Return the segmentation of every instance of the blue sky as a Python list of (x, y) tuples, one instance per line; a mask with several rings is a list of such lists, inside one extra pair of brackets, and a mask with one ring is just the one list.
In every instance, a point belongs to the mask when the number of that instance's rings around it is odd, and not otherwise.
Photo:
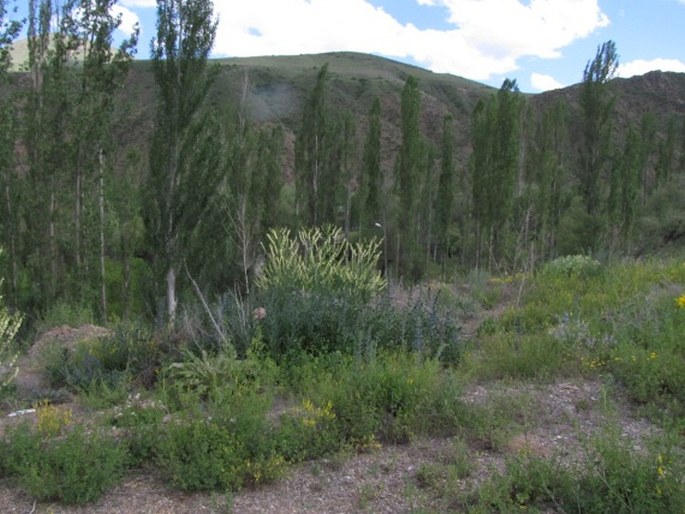
[[(447, 72), (498, 87), (505, 78), (515, 78), (524, 92), (535, 92), (579, 83), (585, 63), (594, 56), (598, 45), (610, 38), (616, 42), (621, 64), (619, 76), (638, 75), (654, 69), (685, 72), (685, 0), (213, 0), (220, 21), (214, 56), (282, 55), (336, 51), (356, 51), (376, 54), (417, 65), (438, 72)], [(142, 30), (138, 58), (148, 58), (150, 40), (155, 32), (155, 0), (120, 0), (117, 9), (123, 16), (123, 29), (138, 20)]]

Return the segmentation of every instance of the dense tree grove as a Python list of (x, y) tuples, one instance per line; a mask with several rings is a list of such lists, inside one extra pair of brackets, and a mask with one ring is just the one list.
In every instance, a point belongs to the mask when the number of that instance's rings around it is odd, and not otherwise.
[[(27, 22), (28, 58), (21, 73), (11, 72), (11, 48), (22, 28), (4, 1), (0, 2), (0, 194), (2, 265), (6, 300), (36, 320), (66, 306), (101, 320), (144, 318), (173, 323), (181, 306), (231, 291), (249, 292), (259, 271), (267, 230), (281, 226), (294, 229), (335, 224), (348, 241), (379, 237), (386, 278), (410, 280), (477, 267), (500, 271), (515, 271), (564, 254), (593, 252), (598, 255), (645, 251), (646, 245), (680, 240), (685, 232), (677, 191), (685, 185), (685, 120), (674, 115), (669, 120), (647, 113), (622, 127), (615, 122), (616, 93), (611, 81), (619, 60), (612, 40), (600, 46), (584, 70), (577, 105), (562, 97), (533, 107), (511, 79), (476, 103), (469, 119), (455, 112), (441, 113), (429, 136), (422, 84), (409, 74), (400, 93), (362, 96), (366, 120), (336, 106), (329, 91), (333, 74), (327, 65), (311, 72), (309, 89), (304, 89), (295, 121), (256, 123), (246, 99), (252, 90), (250, 71), (246, 69), (237, 101), (217, 103), (211, 87), (221, 70), (208, 60), (217, 28), (211, 0), (157, 0), (157, 32), (151, 43), (151, 66), (155, 81), (154, 121), (146, 139), (122, 152), (116, 135), (127, 131), (119, 113), (127, 103), (121, 94), (137, 47), (137, 29), (113, 49), (113, 33), (122, 21), (111, 15), (113, 0), (73, 0), (55, 5), (49, 0), (30, 0)], [(394, 104), (398, 110), (398, 140), (388, 145), (383, 110)], [(454, 126), (470, 123), (470, 154), (462, 155)], [(293, 173), (283, 173), (288, 160)]]

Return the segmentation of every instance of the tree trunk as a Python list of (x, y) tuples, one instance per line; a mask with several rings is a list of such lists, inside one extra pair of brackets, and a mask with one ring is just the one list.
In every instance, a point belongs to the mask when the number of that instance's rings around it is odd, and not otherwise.
[(100, 173), (99, 180), (99, 199), (100, 231), (100, 275), (101, 281), (100, 298), (102, 318), (105, 323), (108, 319), (107, 312), (106, 277), (105, 260), (105, 221), (104, 198), (104, 158), (102, 149), (99, 150), (99, 168)]
[(168, 323), (171, 325), (175, 320), (175, 316), (177, 307), (176, 286), (176, 273), (174, 264), (170, 264), (166, 275), (167, 297), (167, 305)]

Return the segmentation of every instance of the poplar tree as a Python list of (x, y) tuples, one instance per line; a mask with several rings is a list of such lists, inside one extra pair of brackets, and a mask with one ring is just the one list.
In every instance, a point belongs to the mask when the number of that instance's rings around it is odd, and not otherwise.
[[(225, 229), (238, 252), (237, 256), (246, 291), (249, 292), (249, 272), (254, 266), (259, 242), (266, 233), (267, 228), (276, 224), (276, 209), (283, 181), (281, 174), (280, 157), (282, 149), (283, 135), (281, 127), (257, 127), (247, 119), (243, 101), (238, 112), (229, 111), (223, 122), (224, 139), (222, 152), (225, 156), (225, 177), (226, 183), (221, 186), (222, 195), (219, 201), (223, 204), (218, 211)], [(225, 268), (221, 251), (229, 253), (230, 249), (226, 248), (218, 252), (214, 259), (221, 268)], [(213, 281), (221, 280), (227, 278), (214, 276)]]
[(503, 235), (506, 231), (512, 211), (517, 176), (519, 172), (521, 124), (524, 103), (515, 80), (506, 79), (497, 94), (484, 101), (480, 100), (473, 112), (472, 136), (473, 140), (472, 169), (472, 185), (476, 231), (476, 261), (479, 266), (483, 250), (487, 250), (491, 261), (502, 257)]
[[(100, 311), (103, 318), (107, 319), (107, 298), (105, 286), (105, 259), (106, 255), (105, 216), (105, 171), (111, 167), (113, 146), (112, 135), (116, 92), (123, 87), (137, 42), (138, 28), (113, 51), (112, 46), (114, 33), (121, 25), (121, 15), (116, 17), (111, 13), (116, 0), (73, 0), (64, 5), (61, 24), (70, 57), (78, 62), (81, 66), (71, 68), (75, 74), (73, 86), (76, 90), (73, 101), (72, 143), (70, 161), (73, 172), (74, 222), (74, 243), (73, 250), (77, 289), (81, 289), (81, 297), (88, 278), (82, 272), (88, 258), (87, 250), (98, 257)], [(98, 230), (87, 233), (83, 221), (83, 212), (87, 202), (92, 207), (97, 206)]]
[(542, 257), (554, 257), (562, 208), (561, 202), (562, 196), (562, 189), (566, 180), (568, 152), (568, 111), (566, 103), (559, 100), (542, 112), (537, 123), (533, 140), (534, 147), (529, 151), (531, 170), (530, 179), (534, 188), (535, 194), (532, 201), (535, 218), (537, 237), (541, 244)]
[(303, 110), (302, 122), (295, 143), (296, 203), (296, 211), (301, 220), (310, 225), (317, 225), (336, 222), (335, 210), (337, 195), (341, 181), (339, 162), (335, 155), (340, 149), (335, 146), (339, 144), (342, 127), (332, 120), (326, 104), (326, 89), (329, 75), (327, 63), (319, 70), (314, 88), (306, 100)]
[(436, 211), (436, 237), (442, 252), (442, 256), (443, 262), (448, 256), (450, 251), (449, 242), (449, 231), (452, 220), (455, 197), (456, 168), (454, 160), (454, 121), (452, 115), (446, 115), (443, 120), (443, 126), (441, 160), (441, 169), (438, 183), (437, 198), (435, 209)]
[[(13, 95), (2, 94), (0, 98), (0, 216), (2, 220), (1, 232), (2, 244), (8, 251), (9, 265), (10, 291), (13, 302), (16, 303), (18, 283), (18, 248), (19, 224), (17, 178), (14, 168), (14, 147), (15, 141), (18, 137), (18, 125), (15, 121), (16, 117), (13, 106)], [(18, 36), (22, 27), (21, 22), (9, 16), (10, 12), (16, 14), (16, 6), (10, 11), (5, 0), (0, 0), (0, 89), (5, 90), (13, 82), (8, 72), (12, 65), (11, 52), (13, 43)]]
[(206, 63), (214, 42), (217, 25), (213, 15), (213, 3), (209, 0), (157, 0), (157, 34), (151, 45), (154, 77), (159, 90), (156, 120), (151, 145), (146, 224), (154, 246), (158, 269), (165, 278), (166, 314), (170, 322), (174, 320), (177, 307), (177, 276), (188, 251), (189, 241), (193, 231), (203, 221), (219, 182), (218, 140), (213, 140), (219, 132), (217, 124), (206, 114), (203, 105), (215, 73)]
[(649, 168), (648, 166), (650, 159), (654, 152), (656, 133), (656, 122), (654, 114), (651, 112), (644, 114), (641, 120), (640, 131), (640, 145), (639, 160), (640, 178), (641, 202), (644, 206), (648, 194), (651, 190), (649, 182)]
[(27, 32), (28, 64), (31, 83), (25, 108), (23, 141), (26, 148), (28, 170), (26, 187), (31, 193), (24, 202), (26, 229), (27, 233), (25, 259), (28, 273), (32, 276), (35, 287), (28, 295), (29, 310), (40, 311), (58, 296), (65, 294), (67, 282), (60, 241), (67, 238), (66, 229), (59, 215), (60, 207), (64, 202), (64, 192), (68, 190), (66, 174), (69, 160), (69, 129), (72, 118), (70, 91), (68, 85), (68, 69), (69, 49), (67, 41), (62, 30), (52, 30), (59, 27), (62, 11), (55, 8), (50, 0), (30, 0)]
[(658, 156), (656, 166), (656, 185), (659, 186), (669, 181), (674, 163), (675, 159), (676, 125), (675, 120), (672, 116), (668, 122), (665, 139), (661, 141), (658, 146)]
[(423, 175), (425, 160), (423, 151), (420, 131), (421, 97), (418, 79), (413, 76), (409, 76), (406, 81), (401, 94), (401, 143), (396, 164), (396, 186), (399, 196), (398, 235), (401, 239), (397, 246), (401, 255), (397, 255), (398, 265), (403, 261), (403, 269), (410, 272), (413, 277), (417, 278), (420, 274), (421, 256), (418, 238), (419, 233), (418, 226), (420, 222), (418, 212), (419, 184)]
[(611, 148), (611, 140), (613, 128), (613, 114), (615, 99), (609, 88), (608, 83), (614, 76), (619, 63), (615, 43), (610, 40), (598, 46), (595, 58), (587, 63), (583, 73), (583, 80), (580, 93), (580, 104), (582, 112), (582, 142), (580, 155), (581, 159), (579, 171), (581, 193), (585, 203), (586, 212), (591, 220), (596, 219), (601, 204), (602, 178), (608, 170)]
[(364, 147), (360, 183), (361, 209), (360, 224), (363, 231), (368, 231), (374, 223), (379, 223), (381, 215), (381, 188), (382, 184), (381, 175), (381, 138), (380, 101), (377, 96), (373, 102), (369, 116), (369, 127)]
[(621, 187), (620, 191), (621, 235), (624, 242), (629, 243), (632, 236), (633, 225), (634, 225), (638, 194), (641, 176), (641, 148), (642, 144), (639, 132), (631, 125), (626, 136), (625, 145), (621, 160), (621, 172), (620, 181)]

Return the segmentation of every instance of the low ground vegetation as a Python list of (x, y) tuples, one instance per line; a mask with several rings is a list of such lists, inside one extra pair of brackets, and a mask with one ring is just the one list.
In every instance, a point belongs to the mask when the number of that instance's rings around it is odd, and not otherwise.
[[(469, 275), (452, 284), (441, 283), (405, 291), (390, 288), (376, 275), (372, 290), (333, 286), (336, 267), (349, 273), (347, 262), (335, 253), (318, 284), (266, 279), (252, 298), (225, 297), (208, 310), (189, 311), (173, 329), (162, 333), (145, 327), (119, 326), (106, 336), (84, 340), (68, 348), (55, 344), (43, 349), (41, 364), (46, 382), (40, 392), (6, 388), (2, 396), (2, 413), (33, 408), (26, 421), (3, 425), (0, 442), (0, 480), (39, 500), (83, 505), (97, 500), (123, 477), (138, 470), (152, 471), (177, 490), (235, 492), (278, 480), (299, 463), (337, 461), (430, 437), (453, 441), (439, 459), (417, 466), (410, 482), (417, 493), (412, 512), (650, 512), (682, 512), (685, 507), (685, 263), (680, 259), (619, 262), (608, 265), (583, 257), (565, 258), (547, 264), (535, 274), (499, 277)], [(578, 450), (572, 457), (522, 446), (520, 451), (508, 453), (503, 466), (465, 488), (480, 451), (502, 452), (537, 417), (540, 406), (521, 394), (470, 402), (469, 391), (492, 384), (547, 384), (560, 379), (601, 382), (604, 408), (610, 410), (615, 395), (627, 396), (637, 415), (649, 419), (656, 430), (642, 436), (638, 447), (611, 422), (590, 434), (578, 433)], [(360, 486), (358, 509), (371, 505), (378, 491)], [(76, 401), (64, 405), (60, 400), (71, 395)]]

